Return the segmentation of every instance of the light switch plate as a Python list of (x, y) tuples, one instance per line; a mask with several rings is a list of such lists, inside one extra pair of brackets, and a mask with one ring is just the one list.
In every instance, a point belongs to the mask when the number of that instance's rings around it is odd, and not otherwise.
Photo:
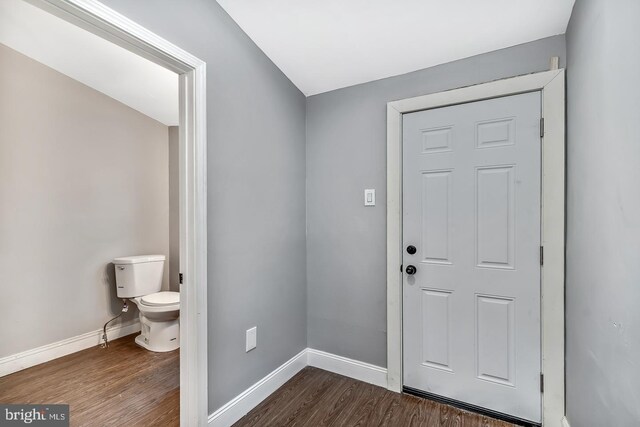
[(367, 206), (375, 206), (375, 189), (365, 189), (364, 192), (364, 205)]
[(246, 331), (246, 352), (248, 352), (257, 347), (257, 326)]

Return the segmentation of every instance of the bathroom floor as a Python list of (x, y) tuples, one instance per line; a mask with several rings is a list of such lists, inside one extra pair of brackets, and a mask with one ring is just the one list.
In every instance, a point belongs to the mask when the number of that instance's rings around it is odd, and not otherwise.
[(163, 353), (154, 353), (141, 348), (133, 342), (137, 333), (111, 342), (108, 349), (96, 347), (85, 350), (39, 365), (0, 378), (0, 403), (69, 404), (71, 426), (179, 426), (179, 350)]

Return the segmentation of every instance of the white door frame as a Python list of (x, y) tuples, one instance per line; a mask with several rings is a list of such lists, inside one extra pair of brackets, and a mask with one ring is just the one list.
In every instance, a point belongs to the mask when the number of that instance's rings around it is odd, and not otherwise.
[(387, 349), (388, 389), (400, 393), (403, 385), (402, 354), (402, 276), (400, 269), (402, 257), (402, 116), (407, 113), (499, 97), (537, 91), (542, 92), (542, 116), (544, 120), (544, 132), (542, 146), (542, 188), (541, 243), (544, 248), (544, 263), (541, 269), (542, 370), (544, 374), (543, 413), (543, 426), (548, 427), (560, 427), (565, 414), (564, 317), (565, 221), (565, 76), (564, 69), (531, 74), (387, 103)]
[(180, 290), (181, 295), (180, 398), (180, 425), (185, 426), (206, 426), (208, 417), (207, 332), (207, 223), (206, 208), (207, 204), (206, 123), (206, 63), (151, 32), (96, 0), (26, 0), (31, 3), (179, 74), (180, 109), (179, 126), (179, 147), (180, 253), (180, 269), (184, 278)]

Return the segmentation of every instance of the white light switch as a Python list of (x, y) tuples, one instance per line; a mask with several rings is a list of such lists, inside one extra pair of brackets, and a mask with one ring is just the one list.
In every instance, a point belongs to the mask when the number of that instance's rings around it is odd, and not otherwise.
[(246, 331), (246, 352), (248, 352), (257, 347), (257, 326)]
[(365, 189), (364, 192), (364, 205), (367, 206), (375, 206), (375, 189)]

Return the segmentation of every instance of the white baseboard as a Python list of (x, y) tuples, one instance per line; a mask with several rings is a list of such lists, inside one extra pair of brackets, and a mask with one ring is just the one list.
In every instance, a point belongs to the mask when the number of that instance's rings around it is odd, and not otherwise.
[(305, 349), (275, 370), (210, 415), (208, 419), (209, 426), (220, 427), (226, 427), (230, 426), (239, 420), (251, 410), (295, 375), (307, 365), (306, 358), (307, 349)]
[[(100, 329), (80, 335), (19, 353), (1, 358), (0, 359), (0, 377), (46, 362), (53, 360), (66, 355), (80, 351), (100, 344), (102, 336), (102, 329)], [(133, 321), (129, 322), (109, 328), (106, 332), (110, 341), (140, 331), (140, 324), (138, 318)]]
[(387, 369), (317, 350), (307, 348), (298, 354), (210, 415), (208, 419), (208, 425), (215, 427), (229, 427), (239, 420), (306, 366), (312, 366), (386, 388), (387, 384)]
[(565, 415), (565, 417), (563, 417), (562, 422), (562, 427), (570, 427), (569, 421), (568, 420)]
[(312, 349), (308, 349), (308, 365), (332, 372), (385, 388), (387, 387), (387, 369), (363, 362), (321, 351)]

